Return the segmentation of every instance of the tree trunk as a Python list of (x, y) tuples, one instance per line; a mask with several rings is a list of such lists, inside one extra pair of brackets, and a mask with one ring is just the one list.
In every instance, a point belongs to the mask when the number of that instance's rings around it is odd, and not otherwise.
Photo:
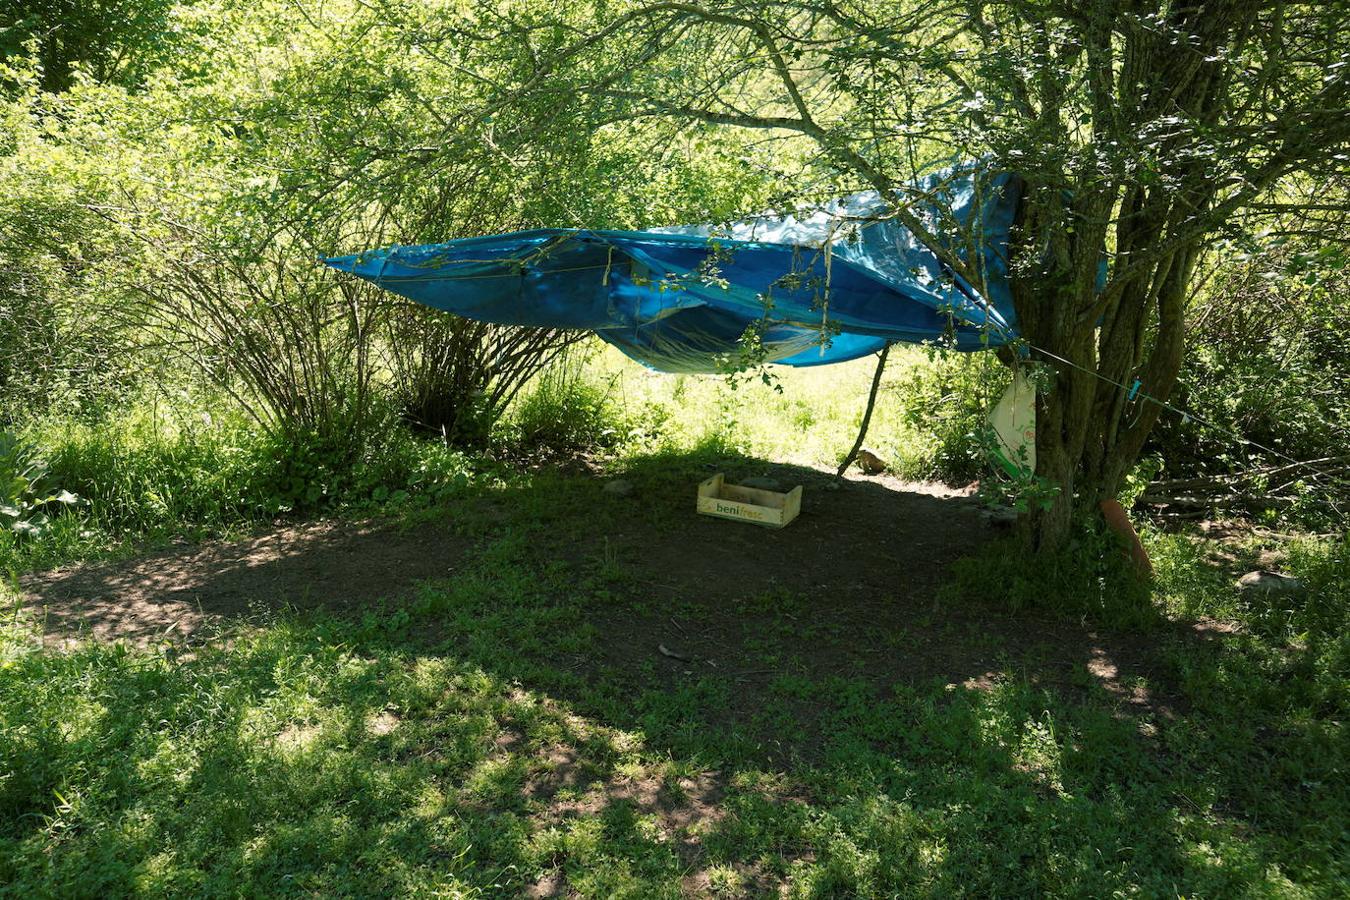
[(1030, 345), (1031, 357), (1054, 368), (1057, 374), (1049, 390), (1037, 397), (1036, 475), (1056, 491), (1043, 507), (1033, 507), (1026, 518), (1025, 534), (1033, 551), (1053, 551), (1064, 546), (1079, 517), (1098, 517), (1101, 501), (1115, 498), (1140, 454), (1147, 437), (1175, 383), (1182, 362), (1185, 296), (1197, 250), (1191, 245), (1166, 256), (1140, 284), (1122, 291), (1120, 300), (1109, 305), (1098, 321), (1084, 315), (1084, 310), (1096, 310), (1095, 291), (1079, 293), (1070, 288), (1054, 287), (1072, 280), (1045, 272), (1040, 278), (1014, 281), (1014, 294), (1023, 335)]
[(889, 351), (892, 345), (888, 342), (880, 351), (870, 388), (867, 402), (856, 439), (849, 451), (838, 467), (835, 478), (841, 478), (858, 456), (864, 444), (874, 409), (879, 387), (888, 357)]
[[(1036, 475), (1056, 491), (1043, 505), (1033, 504), (1025, 521), (1025, 533), (1030, 548), (1035, 551), (1053, 551), (1063, 546), (1072, 532), (1076, 516), (1082, 509), (1094, 507), (1099, 496), (1109, 488), (1082, 467), (1086, 448), (1094, 435), (1102, 433), (1102, 425), (1094, 408), (1095, 380), (1091, 374), (1094, 364), (1090, 330), (1074, 329), (1069, 319), (1056, 306), (1072, 308), (1057, 291), (1026, 304), (1031, 320), (1023, 319), (1024, 334), (1032, 347), (1047, 351), (1069, 362), (1051, 361), (1058, 373), (1049, 390), (1036, 398)], [(1048, 358), (1033, 351), (1033, 358)]]

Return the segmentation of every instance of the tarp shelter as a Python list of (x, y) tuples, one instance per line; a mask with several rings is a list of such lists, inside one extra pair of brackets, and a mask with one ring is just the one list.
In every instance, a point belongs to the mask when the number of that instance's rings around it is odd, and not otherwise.
[(469, 318), (502, 324), (591, 330), (632, 357), (656, 369), (673, 372), (714, 372), (734, 361), (747, 328), (756, 328), (765, 361), (801, 367), (840, 362), (871, 354), (890, 342), (944, 341), (960, 350), (979, 350), (1009, 342), (1017, 333), (1008, 280), (1007, 246), (1017, 201), (1018, 179), (1005, 173), (945, 170), (905, 190), (907, 207), (967, 266), (981, 270), (983, 293), (953, 274), (934, 252), (890, 214), (892, 204), (875, 192), (859, 193), (828, 204), (811, 214), (758, 217), (726, 227), (688, 226), (638, 232), (577, 229), (542, 229), (417, 246), (398, 246), (324, 260), (329, 264), (420, 303)]

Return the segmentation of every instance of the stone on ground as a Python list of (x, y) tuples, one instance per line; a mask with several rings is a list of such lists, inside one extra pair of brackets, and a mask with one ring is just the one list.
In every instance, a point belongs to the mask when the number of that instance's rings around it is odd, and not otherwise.
[(875, 475), (880, 474), (886, 471), (888, 466), (886, 462), (872, 450), (865, 448), (859, 451), (857, 458), (857, 462), (861, 470), (868, 475)]
[(614, 479), (607, 482), (602, 489), (604, 493), (616, 496), (624, 497), (629, 496), (634, 493), (634, 486), (631, 482), (624, 479)]
[(1255, 570), (1245, 574), (1238, 579), (1237, 586), (1242, 592), (1261, 593), (1296, 594), (1304, 591), (1304, 585), (1299, 579), (1289, 575), (1265, 570)]

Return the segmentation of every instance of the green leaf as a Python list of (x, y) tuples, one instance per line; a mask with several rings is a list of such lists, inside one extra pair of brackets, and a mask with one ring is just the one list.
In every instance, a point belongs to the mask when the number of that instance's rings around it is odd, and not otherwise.
[(22, 536), (33, 537), (38, 537), (42, 531), (42, 525), (32, 520), (17, 520), (10, 526), (12, 531)]

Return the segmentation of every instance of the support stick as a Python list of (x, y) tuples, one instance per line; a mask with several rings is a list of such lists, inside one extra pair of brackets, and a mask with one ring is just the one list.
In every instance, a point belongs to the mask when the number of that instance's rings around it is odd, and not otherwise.
[(840, 479), (856, 458), (865, 440), (873, 411), (883, 371), (886, 364), (891, 344), (887, 343), (880, 352), (878, 362), (873, 377), (868, 397), (868, 401), (854, 445), (838, 468), (836, 477)]

